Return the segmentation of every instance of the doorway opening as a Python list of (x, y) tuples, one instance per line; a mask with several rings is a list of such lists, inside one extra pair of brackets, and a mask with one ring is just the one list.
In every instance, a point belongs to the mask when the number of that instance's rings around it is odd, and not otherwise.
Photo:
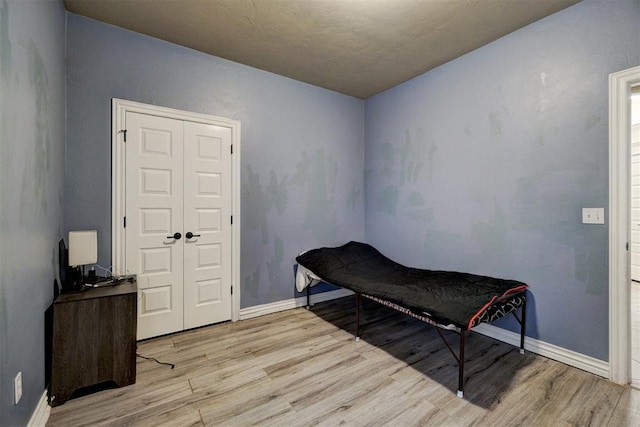
[(631, 240), (631, 106), (631, 93), (633, 87), (640, 85), (640, 66), (611, 74), (609, 78), (609, 283), (609, 376), (612, 381), (623, 384), (631, 383), (631, 335), (630, 272), (631, 268), (629, 247)]

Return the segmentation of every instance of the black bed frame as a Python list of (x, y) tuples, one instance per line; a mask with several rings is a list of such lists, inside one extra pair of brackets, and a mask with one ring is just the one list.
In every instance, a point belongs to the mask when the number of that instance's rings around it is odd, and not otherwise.
[[(468, 331), (464, 328), (456, 327), (453, 329), (442, 324), (428, 317), (415, 312), (406, 308), (382, 299), (365, 294), (358, 293), (354, 293), (356, 308), (355, 321), (356, 325), (355, 340), (359, 342), (361, 334), (361, 327), (367, 325), (361, 325), (360, 320), (361, 298), (363, 297), (395, 309), (434, 326), (438, 334), (450, 352), (458, 363), (458, 383), (457, 396), (461, 398), (464, 396), (464, 370), (465, 338)], [(517, 314), (515, 309), (512, 313), (520, 325), (520, 354), (524, 354), (524, 345), (526, 318), (526, 294), (522, 290), (523, 303), (520, 307), (521, 314), (520, 318)], [(440, 329), (444, 329), (453, 332), (459, 336), (459, 350), (457, 354), (449, 342), (445, 338)], [(310, 300), (310, 290), (311, 286), (307, 286), (306, 291), (306, 308), (310, 309), (311, 305)]]

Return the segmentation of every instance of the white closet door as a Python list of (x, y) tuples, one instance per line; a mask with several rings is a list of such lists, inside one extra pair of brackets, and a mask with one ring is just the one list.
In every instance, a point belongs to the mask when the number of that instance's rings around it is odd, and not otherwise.
[(630, 265), (631, 275), (631, 280), (640, 281), (640, 124), (632, 124), (631, 163), (631, 222), (630, 226), (631, 238), (631, 261)]
[[(184, 122), (184, 230), (185, 234), (184, 247), (184, 325), (186, 329), (231, 319), (231, 132), (230, 128), (200, 123)], [(189, 233), (194, 234), (189, 239)]]
[(631, 191), (632, 195), (631, 200), (631, 222), (630, 226), (631, 236), (631, 280), (640, 281), (640, 154), (632, 156), (631, 174), (632, 172), (631, 183), (632, 186)]
[(177, 331), (183, 329), (183, 238), (173, 238), (174, 233), (183, 234), (183, 121), (127, 112), (126, 117), (126, 263), (127, 273), (138, 275), (138, 340)]

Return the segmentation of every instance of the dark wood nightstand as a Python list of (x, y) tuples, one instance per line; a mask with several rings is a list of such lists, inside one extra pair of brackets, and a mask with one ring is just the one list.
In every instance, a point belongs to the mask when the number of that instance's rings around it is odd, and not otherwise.
[(111, 381), (120, 387), (135, 383), (136, 375), (136, 333), (137, 311), (137, 287), (135, 282), (96, 288), (90, 288), (82, 292), (58, 295), (53, 304), (53, 321), (51, 375), (49, 402), (51, 406), (61, 405), (76, 391), (83, 388)]

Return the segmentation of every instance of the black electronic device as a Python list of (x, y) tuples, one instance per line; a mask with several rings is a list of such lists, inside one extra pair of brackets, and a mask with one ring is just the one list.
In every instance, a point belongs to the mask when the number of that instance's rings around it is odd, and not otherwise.
[(63, 238), (59, 242), (59, 271), (61, 287), (61, 293), (70, 293), (82, 291), (84, 287), (82, 277), (82, 273), (80, 267), (71, 267), (68, 263), (68, 250)]

